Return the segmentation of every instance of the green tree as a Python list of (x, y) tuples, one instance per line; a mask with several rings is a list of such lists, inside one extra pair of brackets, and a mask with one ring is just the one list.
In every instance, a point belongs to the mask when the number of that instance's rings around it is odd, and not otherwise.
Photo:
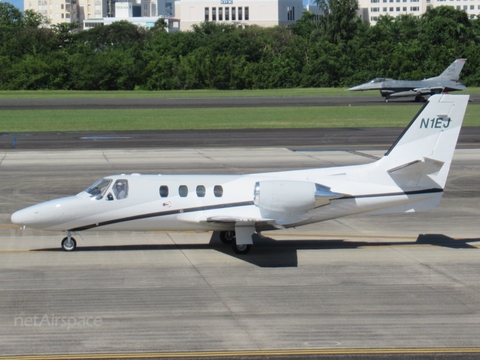
[(24, 11), (23, 18), (23, 25), (26, 27), (37, 27), (46, 25), (50, 24), (50, 20), (48, 17), (41, 14), (33, 10), (29, 9), (28, 9)]
[(315, 0), (315, 2), (324, 13), (323, 17), (321, 17), (327, 38), (330, 42), (335, 43), (347, 42), (353, 38), (356, 30), (361, 20), (357, 14), (358, 6), (358, 0)]
[(23, 15), (21, 11), (13, 5), (7, 2), (0, 2), (0, 27), (24, 27)]

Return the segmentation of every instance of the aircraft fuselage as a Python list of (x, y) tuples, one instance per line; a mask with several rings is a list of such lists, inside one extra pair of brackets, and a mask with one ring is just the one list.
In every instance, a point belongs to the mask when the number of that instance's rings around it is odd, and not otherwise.
[[(101, 194), (92, 194), (84, 191), (76, 195), (44, 202), (19, 211), (12, 215), (12, 222), (31, 228), (66, 231), (101, 230), (194, 230), (198, 231), (233, 230), (235, 222), (276, 219), (276, 224), (285, 228), (363, 212), (405, 205), (430, 198), (439, 200), (442, 192), (408, 193), (400, 189), (393, 183), (388, 186), (367, 184), (355, 185), (348, 173), (334, 175), (327, 169), (317, 169), (275, 173), (243, 175), (116, 175), (103, 178), (111, 183)], [(128, 195), (122, 199), (117, 199), (114, 193), (114, 184), (119, 181), (128, 184)], [(315, 196), (315, 190), (300, 190), (316, 183), (332, 189), (330, 193)], [(275, 186), (288, 192), (264, 195), (267, 187)], [(276, 229), (268, 224), (257, 224), (257, 231)], [(345, 168), (357, 173), (359, 165)], [(316, 197), (324, 202), (315, 203)], [(270, 200), (261, 197), (276, 197)], [(261, 187), (256, 195), (256, 187)], [(295, 186), (288, 187), (289, 182)], [(349, 193), (344, 192), (349, 188)]]

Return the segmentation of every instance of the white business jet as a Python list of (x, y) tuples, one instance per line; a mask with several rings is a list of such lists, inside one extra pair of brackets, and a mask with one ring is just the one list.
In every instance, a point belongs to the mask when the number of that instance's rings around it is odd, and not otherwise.
[(77, 247), (72, 234), (86, 230), (126, 230), (131, 231), (166, 230), (219, 231), (221, 240), (225, 243), (231, 243), (235, 254), (246, 254), (253, 244), (252, 235), (256, 232), (294, 227), (360, 213), (380, 214), (414, 212), (438, 207), (442, 195), (469, 98), (468, 95), (443, 95), (432, 96), (388, 151), (383, 158), (370, 164), (326, 168), (241, 175), (111, 175), (98, 181), (77, 195), (37, 204), (16, 212), (11, 217), (12, 223), (36, 229), (64, 231), (67, 235), (61, 243), (63, 250), (72, 251)]

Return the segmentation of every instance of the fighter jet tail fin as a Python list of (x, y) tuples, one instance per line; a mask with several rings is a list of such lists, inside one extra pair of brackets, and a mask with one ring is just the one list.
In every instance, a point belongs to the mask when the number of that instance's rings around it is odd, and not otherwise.
[[(470, 95), (458, 95), (440, 94), (431, 96), (427, 102), (388, 151), (383, 158), (377, 162), (377, 166), (390, 174), (400, 186), (408, 184), (409, 188), (414, 188), (421, 183), (425, 184), (434, 182), (438, 188), (444, 188), (468, 102)], [(419, 180), (412, 182), (413, 177)]]
[(444, 70), (439, 76), (428, 79), (430, 80), (434, 80), (436, 79), (441, 80), (445, 80), (458, 81), (460, 77), (460, 74), (464, 66), (467, 59), (456, 59), (453, 63)]

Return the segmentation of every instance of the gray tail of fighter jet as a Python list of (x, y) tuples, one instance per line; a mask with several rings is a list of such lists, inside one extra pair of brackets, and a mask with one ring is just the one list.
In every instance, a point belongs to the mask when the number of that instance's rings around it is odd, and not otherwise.
[(460, 74), (465, 64), (466, 60), (467, 59), (457, 59), (444, 70), (439, 76), (430, 78), (426, 80), (444, 80), (459, 81), (460, 77)]
[(387, 103), (390, 98), (407, 97), (415, 97), (415, 101), (425, 101), (427, 96), (454, 91), (459, 91), (467, 88), (459, 82), (460, 74), (465, 64), (466, 59), (457, 59), (444, 70), (439, 76), (428, 78), (421, 80), (398, 80), (382, 78), (375, 78), (366, 83), (347, 89), (351, 91), (356, 91), (379, 90)]

